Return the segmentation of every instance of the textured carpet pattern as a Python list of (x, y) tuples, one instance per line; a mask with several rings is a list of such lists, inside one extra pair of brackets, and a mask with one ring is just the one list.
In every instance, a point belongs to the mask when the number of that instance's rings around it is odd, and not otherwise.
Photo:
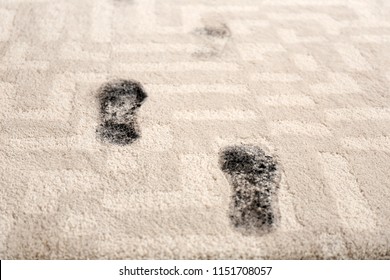
[[(384, 258), (390, 258), (390, 95), (390, 1), (342, 0), (199, 1), (181, 0), (162, 1), (110, 0), (0, 0), (0, 258), (14, 259), (59, 258)], [(219, 164), (219, 154), (225, 147), (240, 144), (256, 145), (270, 151), (281, 167), (278, 201), (280, 222), (275, 230), (266, 234), (245, 234), (232, 228), (229, 217), (232, 189)], [(115, 79), (136, 80), (142, 84), (148, 97), (136, 113), (140, 137), (128, 146), (101, 142), (95, 130), (100, 124), (99, 87)]]

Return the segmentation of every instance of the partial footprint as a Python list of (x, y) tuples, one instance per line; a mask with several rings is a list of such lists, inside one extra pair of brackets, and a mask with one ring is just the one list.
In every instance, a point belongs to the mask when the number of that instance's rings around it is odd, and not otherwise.
[(105, 84), (99, 89), (100, 113), (101, 123), (97, 130), (98, 133), (102, 141), (119, 145), (126, 145), (135, 141), (140, 135), (136, 117), (136, 111), (142, 104), (147, 96), (141, 84), (135, 81), (129, 80), (116, 80)]
[(228, 27), (224, 24), (219, 23), (218, 25), (209, 25), (202, 28), (195, 29), (194, 33), (198, 35), (202, 35), (215, 38), (226, 38), (231, 36), (231, 33)]
[(257, 232), (266, 233), (276, 228), (279, 218), (277, 191), (279, 187), (280, 175), (279, 166), (275, 159), (270, 155), (266, 154), (263, 150), (256, 146), (248, 145), (242, 145), (240, 146), (231, 146), (224, 149), (220, 154), (220, 160), (221, 168), (225, 173), (233, 188), (230, 215), (231, 222), (237, 228), (247, 230), (250, 232)]
[(199, 58), (205, 58), (205, 59), (217, 56), (223, 53), (226, 46), (231, 36), (231, 32), (227, 25), (223, 23), (216, 21), (212, 21), (208, 23), (204, 27), (195, 29), (193, 33), (204, 40), (204, 48), (194, 53), (193, 52), (193, 56)]

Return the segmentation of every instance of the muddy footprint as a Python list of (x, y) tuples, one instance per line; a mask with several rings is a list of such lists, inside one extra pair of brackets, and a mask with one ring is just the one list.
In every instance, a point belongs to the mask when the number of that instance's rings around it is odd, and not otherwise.
[(100, 115), (101, 123), (98, 128), (97, 132), (101, 140), (112, 144), (123, 145), (130, 144), (140, 137), (140, 131), (137, 123), (136, 114), (137, 109), (141, 106), (147, 96), (141, 84), (138, 82), (130, 80), (116, 80), (104, 84), (99, 90), (98, 96), (100, 104)]
[(220, 163), (222, 171), (225, 173), (233, 188), (230, 211), (230, 218), (234, 227), (252, 232), (259, 232), (264, 233), (269, 232), (277, 227), (279, 216), (277, 193), (280, 179), (279, 166), (275, 159), (257, 146), (247, 145), (231, 146), (221, 151), (220, 156)]
[(205, 25), (204, 27), (195, 29), (192, 33), (197, 36), (203, 40), (204, 48), (193, 53), (193, 56), (199, 58), (205, 58), (205, 59), (217, 56), (223, 53), (225, 48), (228, 43), (231, 36), (232, 35), (230, 30), (226, 24), (219, 22), (213, 22)]

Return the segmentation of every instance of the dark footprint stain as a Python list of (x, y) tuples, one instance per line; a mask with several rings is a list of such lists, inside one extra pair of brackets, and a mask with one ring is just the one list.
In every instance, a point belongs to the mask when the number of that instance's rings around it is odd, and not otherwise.
[(277, 191), (279, 187), (280, 175), (279, 166), (275, 159), (256, 146), (245, 145), (239, 146), (231, 146), (224, 149), (220, 154), (220, 163), (222, 171), (226, 174), (233, 188), (230, 216), (232, 224), (237, 228), (264, 233), (269, 232), (275, 228), (279, 219), (279, 212), (277, 198)]
[(100, 103), (100, 113), (101, 123), (97, 130), (97, 132), (103, 142), (120, 145), (125, 145), (130, 144), (140, 137), (140, 134), (136, 118), (136, 111), (143, 103), (147, 96), (141, 84), (138, 82), (130, 80), (116, 80), (105, 84), (100, 88), (98, 96)]

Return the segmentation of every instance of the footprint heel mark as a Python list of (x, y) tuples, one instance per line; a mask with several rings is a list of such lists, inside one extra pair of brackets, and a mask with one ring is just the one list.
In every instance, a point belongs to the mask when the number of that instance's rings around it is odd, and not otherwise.
[(133, 5), (134, 3), (134, 1), (132, 0), (113, 0), (114, 4), (121, 5), (121, 4), (126, 5)]
[(103, 85), (99, 90), (98, 97), (100, 104), (100, 115), (101, 123), (98, 128), (97, 132), (103, 142), (119, 145), (125, 145), (130, 144), (140, 137), (140, 131), (137, 122), (136, 112), (145, 100), (147, 95), (140, 83), (132, 80), (114, 80)]
[(260, 148), (256, 146), (248, 145), (242, 145), (240, 146), (230, 146), (224, 149), (220, 153), (220, 165), (222, 170), (232, 185), (233, 190), (230, 211), (230, 218), (234, 227), (238, 229), (243, 229), (252, 232), (259, 232), (264, 233), (269, 232), (276, 228), (279, 220), (279, 212), (277, 195), (277, 191), (279, 187), (280, 177), (279, 165), (275, 159)]

